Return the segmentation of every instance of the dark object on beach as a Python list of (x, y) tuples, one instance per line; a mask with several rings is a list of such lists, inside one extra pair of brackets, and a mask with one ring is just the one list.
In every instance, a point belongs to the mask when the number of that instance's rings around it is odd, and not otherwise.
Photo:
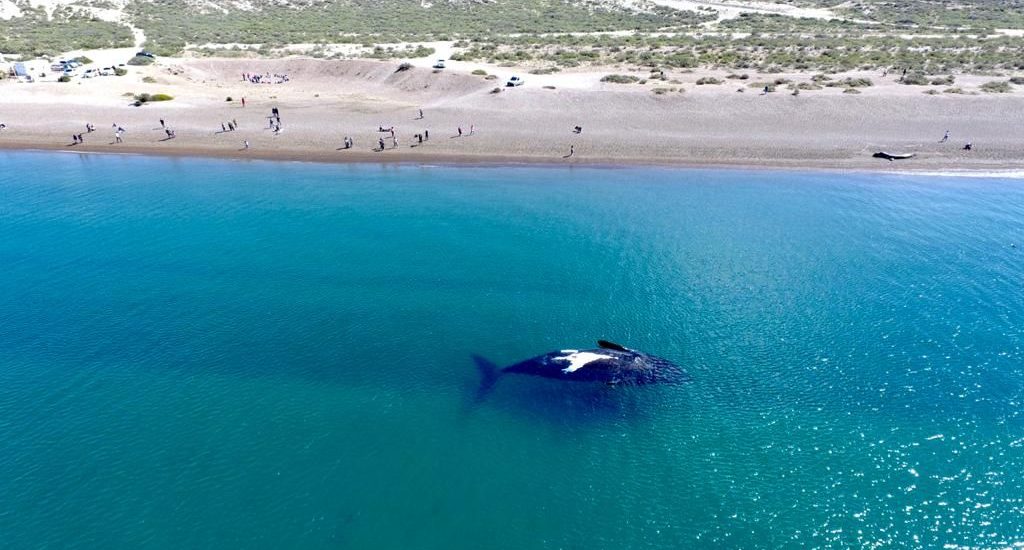
[(973, 146), (971, 142), (969, 142), (964, 145), (963, 150), (968, 150), (968, 151), (973, 149)]
[(495, 385), (501, 376), (507, 373), (524, 374), (567, 381), (590, 382), (599, 382), (611, 385), (675, 384), (690, 381), (690, 377), (681, 367), (664, 359), (626, 348), (611, 342), (599, 340), (597, 349), (583, 350), (570, 349), (550, 352), (501, 369), (481, 356), (473, 356), (482, 377), (481, 384), (476, 397), (481, 398)]
[(910, 159), (917, 155), (913, 153), (899, 154), (892, 154), (885, 152), (878, 152), (872, 155), (875, 158), (879, 158), (889, 160), (889, 161), (898, 160)]
[(409, 70), (412, 68), (412, 64), (407, 62), (402, 62), (398, 67), (395, 72), (401, 72)]

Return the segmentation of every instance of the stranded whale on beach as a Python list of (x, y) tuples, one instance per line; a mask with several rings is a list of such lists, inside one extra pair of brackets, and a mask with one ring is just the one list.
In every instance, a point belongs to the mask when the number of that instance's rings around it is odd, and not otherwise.
[(473, 356), (482, 376), (479, 392), (481, 396), (494, 386), (502, 375), (509, 373), (524, 374), (569, 381), (600, 382), (612, 385), (643, 385), (657, 383), (668, 384), (685, 382), (691, 379), (682, 368), (672, 362), (607, 341), (599, 340), (597, 349), (581, 350), (570, 349), (551, 352), (500, 369), (489, 361), (479, 356)]

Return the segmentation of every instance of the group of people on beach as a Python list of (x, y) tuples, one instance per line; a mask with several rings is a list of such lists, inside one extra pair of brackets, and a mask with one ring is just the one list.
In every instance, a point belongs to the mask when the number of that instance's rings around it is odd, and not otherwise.
[(289, 75), (276, 73), (272, 74), (268, 72), (264, 73), (254, 73), (242, 72), (242, 80), (254, 84), (279, 84), (289, 82)]

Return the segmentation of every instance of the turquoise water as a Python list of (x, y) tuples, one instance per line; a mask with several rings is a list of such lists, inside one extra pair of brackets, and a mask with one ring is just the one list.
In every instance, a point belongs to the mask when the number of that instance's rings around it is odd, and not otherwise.
[[(1024, 181), (927, 176), (689, 170), (347, 166), (0, 152), (0, 537), (5, 548), (740, 548), (869, 546), (994, 548), (1024, 542)], [(472, 402), (478, 381), (471, 354), (507, 364), (554, 349), (589, 346), (598, 338), (611, 339), (683, 364), (695, 380), (683, 386), (608, 388), (509, 375), (482, 403)]]

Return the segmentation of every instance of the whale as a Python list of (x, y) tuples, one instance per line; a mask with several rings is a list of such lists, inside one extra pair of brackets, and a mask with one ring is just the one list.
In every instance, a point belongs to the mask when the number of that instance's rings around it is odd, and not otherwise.
[(913, 153), (894, 154), (882, 151), (873, 154), (872, 156), (875, 158), (885, 159), (890, 161), (899, 160), (903, 160), (913, 158), (917, 155)]
[(665, 359), (639, 351), (605, 340), (599, 340), (595, 349), (564, 349), (547, 353), (501, 368), (479, 355), (472, 356), (482, 377), (477, 397), (482, 397), (493, 388), (502, 377), (509, 374), (521, 374), (574, 382), (585, 382), (635, 386), (653, 384), (676, 384), (689, 381), (690, 377), (683, 368)]

